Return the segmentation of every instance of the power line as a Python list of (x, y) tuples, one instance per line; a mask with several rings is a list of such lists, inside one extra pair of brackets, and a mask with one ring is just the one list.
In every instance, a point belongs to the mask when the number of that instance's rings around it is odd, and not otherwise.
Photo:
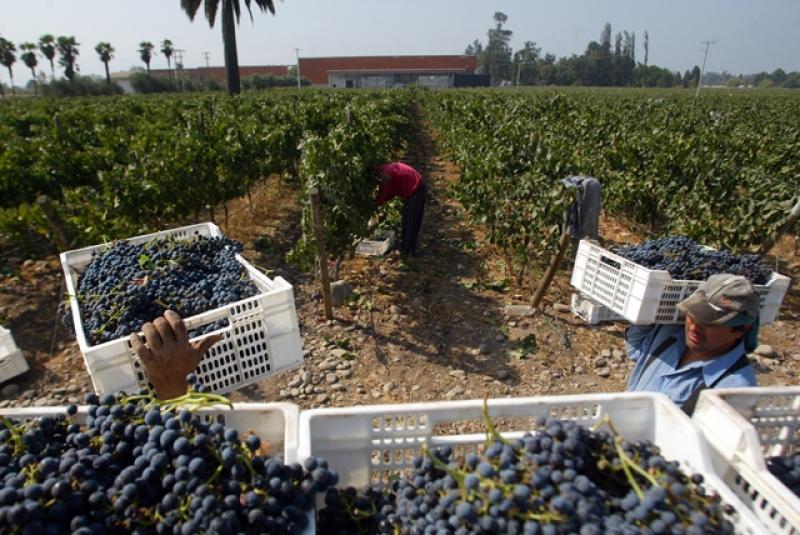
[(202, 55), (203, 55), (204, 59), (205, 59), (206, 67), (208, 70), (210, 67), (210, 54), (208, 51), (204, 51)]

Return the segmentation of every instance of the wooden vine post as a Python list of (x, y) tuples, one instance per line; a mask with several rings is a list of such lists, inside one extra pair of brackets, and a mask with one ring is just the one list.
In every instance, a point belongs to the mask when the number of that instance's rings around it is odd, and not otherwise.
[(316, 252), (320, 268), (320, 275), (326, 320), (333, 320), (332, 303), (327, 253), (325, 247), (321, 214), (319, 189), (315, 186), (311, 186), (308, 191), (311, 207), (312, 222), (314, 228)]
[(39, 206), (44, 216), (52, 237), (58, 247), (62, 251), (66, 251), (69, 247), (70, 242), (67, 238), (63, 222), (53, 207), (51, 199), (46, 195), (39, 195), (36, 200), (37, 205)]

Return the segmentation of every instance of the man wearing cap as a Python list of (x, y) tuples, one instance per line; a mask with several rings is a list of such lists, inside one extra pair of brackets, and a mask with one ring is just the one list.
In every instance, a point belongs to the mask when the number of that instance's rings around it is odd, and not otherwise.
[(700, 393), (704, 388), (753, 386), (757, 384), (754, 371), (746, 356), (758, 346), (759, 314), (760, 300), (752, 284), (742, 276), (727, 274), (716, 274), (704, 281), (692, 295), (677, 305), (686, 317), (685, 325), (671, 325), (629, 326), (625, 334), (628, 354), (636, 363), (628, 385), (628, 391), (652, 391), (664, 393), (691, 416)]

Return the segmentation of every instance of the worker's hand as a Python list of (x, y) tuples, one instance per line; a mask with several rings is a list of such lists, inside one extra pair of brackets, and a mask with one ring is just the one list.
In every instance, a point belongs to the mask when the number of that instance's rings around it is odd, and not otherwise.
[(211, 335), (199, 341), (189, 342), (188, 334), (184, 323), (176, 312), (169, 310), (163, 316), (156, 319), (151, 323), (146, 323), (142, 329), (146, 345), (142, 341), (141, 337), (135, 333), (130, 336), (130, 343), (144, 365), (146, 374), (159, 399), (174, 399), (186, 393), (187, 389), (186, 376), (195, 370), (206, 351), (221, 339), (221, 335)]

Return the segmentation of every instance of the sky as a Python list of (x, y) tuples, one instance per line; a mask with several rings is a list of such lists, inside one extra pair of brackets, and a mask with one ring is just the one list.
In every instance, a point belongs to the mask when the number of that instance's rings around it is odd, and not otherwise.
[[(533, 40), (546, 52), (561, 56), (583, 53), (589, 40), (598, 40), (604, 24), (609, 21), (614, 32), (625, 30), (637, 33), (637, 60), (644, 58), (642, 33), (647, 30), (650, 37), (649, 63), (682, 72), (703, 61), (703, 40), (713, 40), (706, 67), (707, 71), (751, 73), (782, 68), (787, 72), (800, 70), (800, 0), (515, 0), (276, 0), (276, 16), (255, 11), (253, 23), (244, 11), (237, 37), (240, 65), (294, 64), (297, 47), (301, 56), (460, 54), (475, 37), (485, 41), (495, 10), (508, 15), (507, 28), (513, 31), (512, 47), (517, 50), (524, 41)], [(168, 37), (178, 49), (185, 49), (184, 67), (205, 66), (204, 52), (208, 52), (211, 66), (224, 64), (220, 20), (210, 29), (201, 9), (193, 23), (181, 9), (179, 0), (0, 0), (3, 7), (0, 22), (0, 35), (14, 42), (37, 41), (42, 34), (71, 35), (81, 44), (78, 62), (81, 74), (104, 74), (103, 66), (93, 48), (100, 41), (109, 41), (116, 50), (111, 71), (120, 71), (143, 65), (136, 51), (141, 40), (157, 44)], [(31, 73), (19, 59), (14, 66), (15, 82), (24, 86)], [(153, 68), (166, 68), (166, 61), (160, 53), (150, 62)], [(6, 69), (1, 69), (0, 78), (8, 82)]]

